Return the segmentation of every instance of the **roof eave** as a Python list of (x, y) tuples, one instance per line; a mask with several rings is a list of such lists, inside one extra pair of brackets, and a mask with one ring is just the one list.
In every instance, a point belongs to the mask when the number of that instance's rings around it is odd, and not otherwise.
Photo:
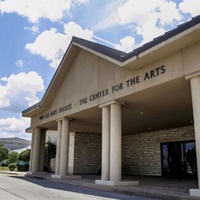
[(146, 65), (146, 64), (151, 63), (157, 59), (163, 58), (164, 57), (170, 54), (186, 47), (200, 40), (199, 35), (200, 37), (200, 24), (198, 24), (168, 39), (161, 42), (154, 46), (124, 61), (122, 64), (123, 67), (128, 68), (134, 69), (134, 70)]

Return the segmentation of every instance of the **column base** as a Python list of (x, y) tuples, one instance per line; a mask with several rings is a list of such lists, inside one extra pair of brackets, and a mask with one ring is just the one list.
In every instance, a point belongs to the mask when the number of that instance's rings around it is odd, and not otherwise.
[(112, 186), (126, 186), (130, 185), (135, 186), (139, 185), (139, 181), (113, 181), (99, 180), (95, 180), (95, 184), (103, 185)]
[(52, 176), (51, 174), (51, 178), (60, 179), (81, 179), (81, 176), (75, 175), (68, 175), (64, 176), (58, 175), (53, 174)]
[(190, 196), (199, 197), (200, 197), (200, 189), (190, 189), (189, 192)]

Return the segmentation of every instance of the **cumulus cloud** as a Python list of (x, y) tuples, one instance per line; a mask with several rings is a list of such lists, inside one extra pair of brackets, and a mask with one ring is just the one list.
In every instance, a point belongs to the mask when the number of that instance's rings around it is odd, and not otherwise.
[(129, 36), (126, 37), (120, 40), (120, 44), (116, 44), (115, 47), (117, 49), (128, 53), (129, 52), (133, 51), (133, 48), (135, 44), (135, 39), (133, 37)]
[(0, 12), (3, 13), (16, 13), (21, 16), (28, 18), (29, 22), (36, 23), (41, 18), (46, 18), (52, 21), (53, 22), (61, 20), (69, 10), (71, 7), (71, 5), (74, 5), (83, 3), (87, 3), (88, 0), (38, 0), (8, 0), (4, 1), (0, 1)]
[(38, 92), (42, 92), (44, 88), (43, 79), (37, 73), (32, 71), (33, 72), (25, 73), (13, 74), (9, 77), (4, 77), (0, 79), (0, 109), (10, 111), (10, 112), (21, 113), (22, 110), (38, 102), (40, 100), (37, 96)]
[(45, 31), (40, 34), (33, 43), (30, 43), (26, 44), (25, 48), (31, 52), (31, 53), (39, 55), (43, 57), (48, 61), (50, 61), (50, 66), (54, 68), (57, 68), (63, 55), (67, 48), (72, 38), (72, 36), (80, 37), (89, 40), (93, 39), (92, 38), (93, 32), (87, 29), (83, 29), (77, 24), (73, 22), (69, 22), (69, 23), (64, 25), (64, 33), (59, 33), (56, 28), (54, 28)]
[(180, 3), (179, 6), (179, 7), (182, 12), (191, 14), (193, 16), (199, 15), (200, 13), (200, 1), (198, 0), (182, 0), (184, 1)]
[(174, 22), (181, 21), (182, 17), (179, 11), (175, 2), (163, 0), (150, 0), (152, 1), (137, 0), (133, 1), (129, 0), (123, 6), (119, 7), (117, 11), (119, 15), (119, 19), (120, 19), (118, 23), (122, 25), (132, 23), (136, 24), (137, 28), (137, 34), (142, 36), (143, 40), (142, 43), (145, 43), (162, 34), (165, 32), (165, 26), (168, 25), (173, 25)]
[(32, 135), (25, 133), (25, 129), (30, 126), (30, 119), (26, 118), (22, 118), (21, 116), (18, 118), (13, 117), (7, 118), (0, 118), (0, 137), (3, 138), (14, 137), (18, 137), (28, 139), (30, 139)]

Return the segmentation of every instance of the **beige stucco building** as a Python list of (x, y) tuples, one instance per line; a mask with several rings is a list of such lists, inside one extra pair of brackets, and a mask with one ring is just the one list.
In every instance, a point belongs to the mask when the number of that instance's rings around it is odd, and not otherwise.
[[(166, 176), (198, 176), (200, 188), (200, 16), (198, 16), (146, 44), (130, 53), (126, 53), (95, 43), (78, 38), (73, 38), (41, 102), (23, 111), (23, 116), (31, 118), (32, 148), (31, 157), (30, 172), (35, 173), (43, 171), (45, 133), (48, 129), (58, 131), (55, 173), (51, 178), (60, 178), (85, 173), (96, 173), (101, 165), (101, 180), (96, 180), (97, 184), (113, 185), (120, 184), (130, 184), (121, 182), (121, 174), (128, 174)], [(200, 189), (190, 190), (191, 195), (200, 196)]]

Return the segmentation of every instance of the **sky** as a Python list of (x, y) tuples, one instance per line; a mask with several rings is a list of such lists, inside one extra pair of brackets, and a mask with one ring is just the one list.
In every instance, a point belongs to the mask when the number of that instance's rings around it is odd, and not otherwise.
[(22, 118), (22, 111), (35, 104), (41, 100), (73, 36), (79, 37), (126, 52), (129, 52), (155, 38), (200, 14), (200, 0), (0, 0), (0, 138), (15, 137), (26, 139), (30, 139), (32, 135), (25, 132), (25, 129), (30, 126), (30, 118)]

